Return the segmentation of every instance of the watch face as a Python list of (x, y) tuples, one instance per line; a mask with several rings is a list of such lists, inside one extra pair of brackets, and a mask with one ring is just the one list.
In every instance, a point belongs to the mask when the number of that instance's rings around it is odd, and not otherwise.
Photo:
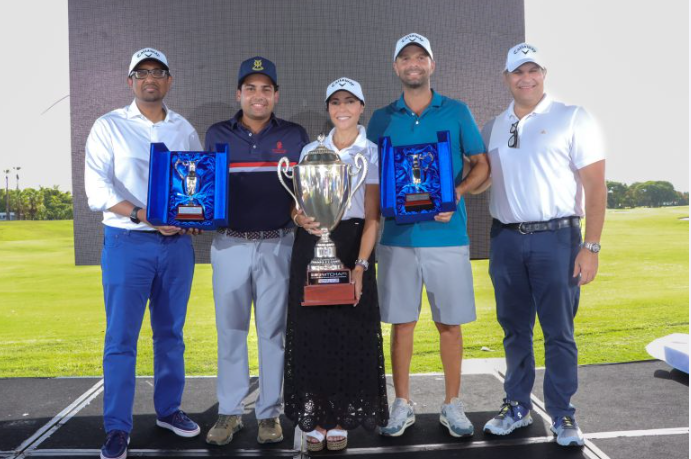
[(601, 247), (599, 243), (592, 243), (589, 248), (593, 253), (597, 253), (600, 251)]

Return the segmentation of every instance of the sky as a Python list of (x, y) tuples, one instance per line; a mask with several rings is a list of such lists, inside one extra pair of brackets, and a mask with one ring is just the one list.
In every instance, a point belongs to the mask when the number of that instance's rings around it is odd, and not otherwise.
[[(537, 47), (547, 60), (546, 91), (558, 100), (585, 107), (599, 122), (607, 147), (607, 179), (628, 183), (650, 180), (668, 180), (680, 191), (689, 191), (689, 3), (685, 0), (644, 1), (606, 0), (525, 0), (526, 40)], [(4, 63), (0, 78), (2, 108), (0, 133), (4, 139), (0, 154), (0, 177), (4, 178), (4, 171), (10, 169), (10, 187), (16, 187), (15, 167), (19, 167), (19, 188), (57, 185), (63, 190), (71, 190), (71, 161), (69, 91), (69, 57), (67, 0), (24, 0), (0, 3), (0, 40)]]

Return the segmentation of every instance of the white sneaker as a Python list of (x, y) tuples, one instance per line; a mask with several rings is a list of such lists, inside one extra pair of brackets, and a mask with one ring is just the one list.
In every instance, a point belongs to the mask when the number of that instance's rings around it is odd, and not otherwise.
[(474, 433), (474, 426), (467, 417), (464, 411), (464, 406), (460, 398), (454, 397), (449, 404), (443, 404), (441, 408), (440, 421), (441, 424), (448, 428), (450, 435), (457, 438), (462, 437), (471, 437)]
[(397, 437), (402, 435), (407, 428), (415, 423), (415, 414), (413, 408), (412, 402), (406, 400), (402, 398), (396, 398), (392, 406), (388, 423), (385, 427), (379, 427), (378, 430), (379, 434), (383, 436)]

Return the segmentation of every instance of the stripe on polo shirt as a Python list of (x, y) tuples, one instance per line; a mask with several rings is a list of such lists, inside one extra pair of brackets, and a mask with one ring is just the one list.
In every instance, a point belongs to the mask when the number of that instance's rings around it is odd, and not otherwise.
[[(276, 172), (279, 162), (239, 162), (237, 163), (231, 163), (229, 167), (229, 173), (248, 172)], [(290, 162), (289, 165), (291, 167), (295, 166), (298, 162)]]

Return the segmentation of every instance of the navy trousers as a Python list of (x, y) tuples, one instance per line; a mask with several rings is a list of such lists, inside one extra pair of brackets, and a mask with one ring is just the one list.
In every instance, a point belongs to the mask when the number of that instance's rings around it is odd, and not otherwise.
[(504, 331), (504, 344), (507, 366), (507, 372), (504, 386), (507, 398), (532, 408), (530, 399), (535, 377), (535, 361), (533, 349), (533, 331), (536, 313), (544, 334), (545, 360), (544, 397), (547, 411), (552, 417), (573, 416), (575, 409), (570, 402), (577, 389), (577, 349), (574, 337), (574, 320), (579, 303), (580, 289), (577, 284), (578, 278), (572, 277), (576, 255), (580, 249), (581, 237), (580, 227), (569, 227), (558, 230), (524, 234), (503, 227), (495, 220), (491, 232), (489, 273), (494, 286), (498, 320)]
[(132, 431), (132, 415), (134, 399), (137, 342), (148, 300), (153, 336), (154, 358), (154, 407), (159, 418), (169, 415), (179, 409), (185, 382), (183, 329), (191, 287), (195, 259), (190, 237), (186, 235), (164, 236), (157, 232), (142, 232), (125, 230), (106, 226), (102, 256), (102, 276), (106, 315), (106, 329), (103, 362), (104, 382), (104, 425), (106, 432), (116, 429), (128, 432)]

